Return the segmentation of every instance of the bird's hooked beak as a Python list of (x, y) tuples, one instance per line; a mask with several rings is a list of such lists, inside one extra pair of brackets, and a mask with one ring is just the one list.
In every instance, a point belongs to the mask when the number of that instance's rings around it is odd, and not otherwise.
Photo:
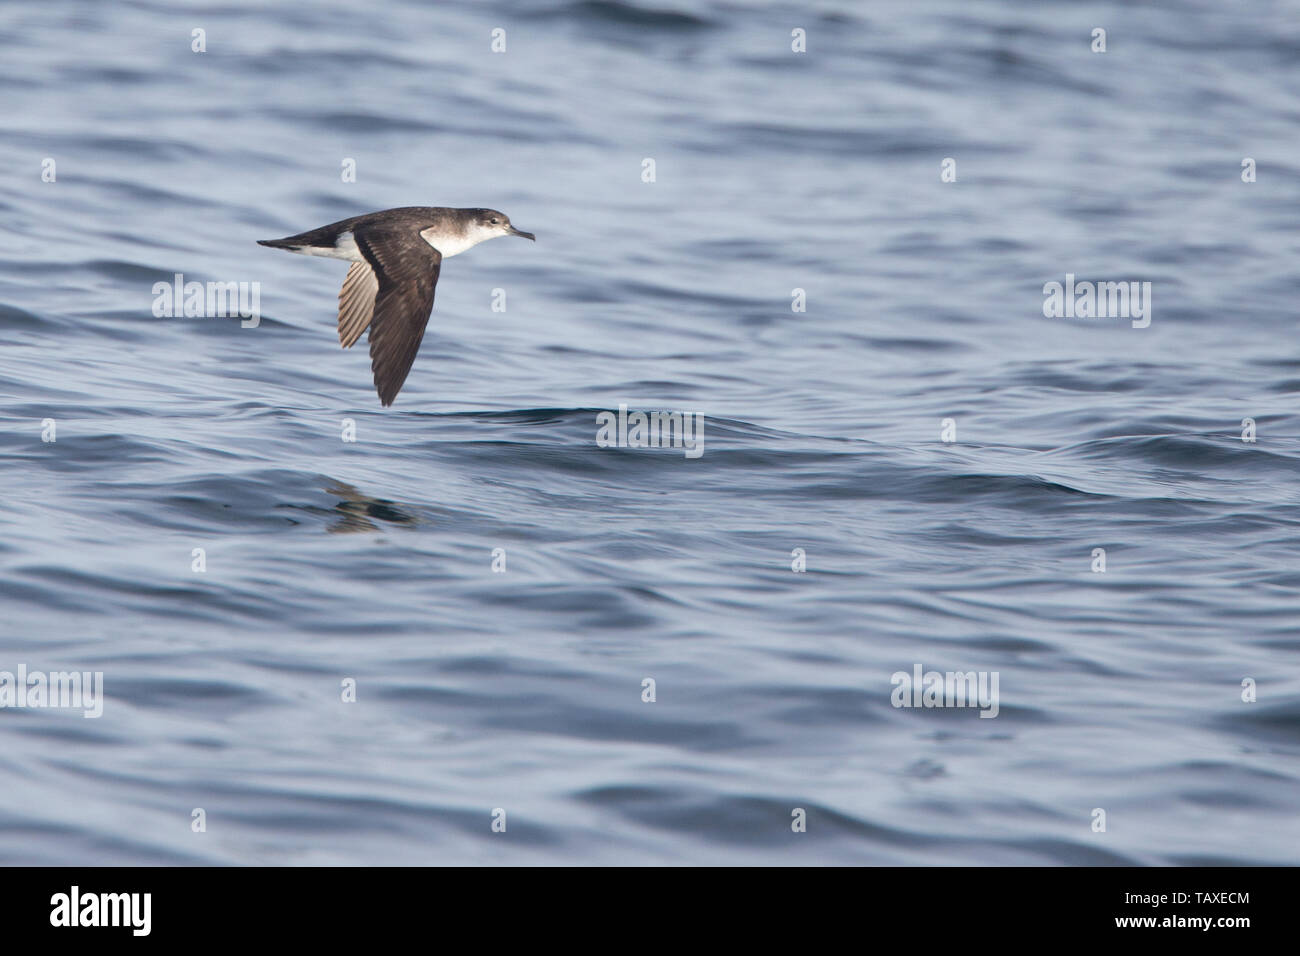
[(535, 241), (535, 234), (516, 229), (512, 224), (509, 229), (509, 234)]

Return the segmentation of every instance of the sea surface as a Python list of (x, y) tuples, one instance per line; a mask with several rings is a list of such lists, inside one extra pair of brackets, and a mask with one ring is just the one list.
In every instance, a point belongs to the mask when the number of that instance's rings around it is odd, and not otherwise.
[[(661, 0), (111, 3), (49, 2), (0, 6), (0, 672), (102, 672), (102, 715), (14, 704), (0, 709), (0, 862), (12, 864), (738, 864), (1097, 865), (1296, 864), (1300, 853), (1300, 3)], [(393, 408), (379, 407), (364, 345), (340, 351), (333, 323), (345, 264), (255, 245), (361, 213), (401, 205), (491, 206), (539, 238), (494, 240), (443, 263), (434, 313), (413, 371)], [(618, 408), (703, 414), (704, 449), (599, 447), (596, 418)], [(1045, 284), (1149, 281), (1149, 326), (1122, 317), (1047, 317)], [(894, 707), (895, 675), (915, 670), (996, 675), (998, 708)], [(260, 319), (154, 314), (177, 273), (186, 281), (257, 283)]]

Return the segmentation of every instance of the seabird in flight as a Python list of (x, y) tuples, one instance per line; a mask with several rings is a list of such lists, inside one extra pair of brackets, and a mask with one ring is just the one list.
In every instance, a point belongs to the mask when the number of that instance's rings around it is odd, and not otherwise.
[(383, 407), (391, 405), (409, 373), (429, 319), (442, 259), (458, 254), (489, 238), (512, 235), (536, 241), (533, 234), (517, 230), (503, 213), (484, 208), (402, 207), (349, 218), (300, 234), (277, 240), (259, 240), (259, 244), (300, 254), (345, 259), (352, 263), (339, 294), (338, 333), (342, 348), (351, 347), (368, 327), (374, 381)]

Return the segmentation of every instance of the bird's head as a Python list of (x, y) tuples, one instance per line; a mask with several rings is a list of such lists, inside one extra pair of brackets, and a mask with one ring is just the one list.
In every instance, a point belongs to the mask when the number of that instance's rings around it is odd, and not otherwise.
[(505, 214), (491, 209), (477, 209), (473, 227), (476, 233), (485, 239), (509, 235), (517, 236), (535, 241), (535, 234), (521, 231), (515, 228)]

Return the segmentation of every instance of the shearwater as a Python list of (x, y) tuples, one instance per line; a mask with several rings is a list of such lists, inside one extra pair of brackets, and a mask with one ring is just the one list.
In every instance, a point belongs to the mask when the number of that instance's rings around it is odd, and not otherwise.
[(517, 230), (503, 212), (482, 208), (400, 207), (353, 217), (283, 239), (259, 240), (259, 244), (300, 254), (345, 259), (352, 263), (339, 294), (338, 331), (341, 347), (350, 348), (368, 327), (373, 379), (383, 407), (391, 405), (408, 375), (421, 342), (431, 312), (441, 261), (497, 236), (513, 235), (536, 241), (533, 234)]

